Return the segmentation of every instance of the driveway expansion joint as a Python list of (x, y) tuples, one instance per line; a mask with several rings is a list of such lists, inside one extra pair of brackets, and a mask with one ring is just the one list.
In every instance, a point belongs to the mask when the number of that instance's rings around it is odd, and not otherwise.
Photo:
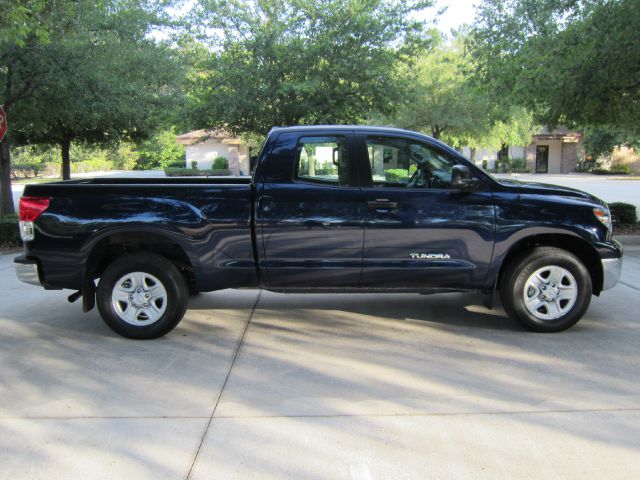
[(242, 332), (233, 355), (232, 360), (219, 394), (215, 403), (204, 432), (202, 436), (186, 477), (186, 480), (190, 479), (197, 460), (211, 425), (221, 398), (223, 394), (238, 356), (246, 334), (262, 294), (262, 289), (260, 289), (257, 297)]

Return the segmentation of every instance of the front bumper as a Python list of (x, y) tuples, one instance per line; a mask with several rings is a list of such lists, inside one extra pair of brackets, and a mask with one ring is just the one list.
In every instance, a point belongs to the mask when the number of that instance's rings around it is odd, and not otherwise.
[(621, 274), (623, 260), (621, 256), (620, 258), (609, 258), (601, 260), (602, 264), (603, 274), (603, 285), (602, 289), (603, 291), (614, 287), (618, 282), (620, 278)]
[(39, 268), (37, 262), (24, 256), (19, 256), (14, 259), (14, 265), (17, 277), (22, 282), (38, 286), (42, 286), (42, 282), (40, 280)]

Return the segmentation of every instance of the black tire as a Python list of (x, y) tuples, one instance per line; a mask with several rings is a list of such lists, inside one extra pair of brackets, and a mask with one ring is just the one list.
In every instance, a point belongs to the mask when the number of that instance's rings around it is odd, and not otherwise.
[[(161, 255), (141, 252), (122, 256), (109, 265), (102, 274), (97, 289), (97, 305), (102, 318), (113, 331), (124, 337), (134, 339), (152, 339), (160, 337), (171, 331), (182, 320), (187, 307), (189, 291), (186, 281), (174, 264)], [(130, 305), (124, 300), (113, 298), (117, 294), (121, 295), (132, 288)], [(128, 278), (118, 286), (122, 279), (134, 274), (139, 281), (131, 282)], [(138, 284), (143, 287), (135, 288)], [(146, 299), (147, 294), (150, 299)]]
[[(592, 290), (591, 276), (582, 262), (573, 254), (563, 249), (552, 247), (537, 247), (511, 260), (503, 273), (500, 284), (500, 291), (503, 307), (509, 316), (519, 321), (529, 330), (546, 333), (562, 331), (576, 324), (582, 317), (588, 308), (591, 300)], [(560, 278), (561, 286), (553, 279)]]

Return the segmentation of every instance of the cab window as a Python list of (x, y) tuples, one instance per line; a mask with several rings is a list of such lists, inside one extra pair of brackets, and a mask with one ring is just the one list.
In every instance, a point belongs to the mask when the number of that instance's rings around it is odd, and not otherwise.
[(346, 137), (334, 136), (326, 137), (301, 137), (298, 143), (296, 154), (294, 178), (300, 181), (323, 184), (347, 186), (351, 184), (351, 167)]
[(453, 177), (455, 173), (454, 166), (456, 162), (421, 143), (409, 139), (369, 136), (367, 140), (367, 147), (368, 157), (371, 168), (373, 187), (382, 187), (417, 188), (428, 189), (447, 189), (452, 187)]

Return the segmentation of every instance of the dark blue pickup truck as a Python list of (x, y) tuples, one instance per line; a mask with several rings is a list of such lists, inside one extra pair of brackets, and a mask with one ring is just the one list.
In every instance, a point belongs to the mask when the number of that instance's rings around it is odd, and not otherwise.
[(250, 178), (89, 179), (27, 186), (20, 204), (21, 233), (25, 242), (24, 254), (14, 259), (19, 279), (51, 289), (74, 289), (70, 301), (82, 297), (85, 312), (97, 305), (104, 320), (115, 332), (130, 338), (156, 338), (172, 330), (184, 316), (190, 293), (242, 287), (258, 287), (280, 292), (417, 292), (483, 291), (488, 308), (499, 290), (505, 311), (533, 331), (554, 332), (571, 327), (585, 314), (592, 296), (617, 284), (622, 264), (622, 248), (611, 236), (611, 215), (605, 203), (585, 192), (549, 185), (498, 181), (443, 144), (419, 133), (393, 129), (355, 126), (275, 127), (267, 136)]

